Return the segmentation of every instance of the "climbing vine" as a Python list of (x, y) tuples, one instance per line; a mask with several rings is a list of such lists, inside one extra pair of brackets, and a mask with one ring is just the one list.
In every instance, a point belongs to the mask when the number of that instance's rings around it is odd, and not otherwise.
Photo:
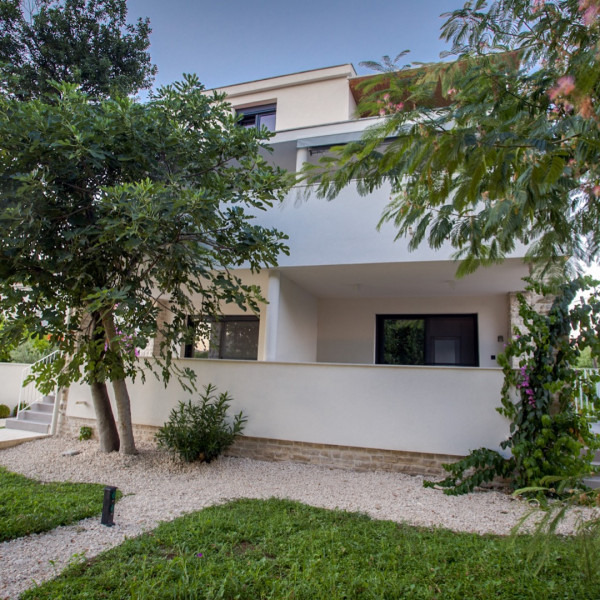
[[(592, 472), (591, 461), (600, 444), (589, 428), (590, 419), (594, 419), (600, 406), (596, 385), (600, 380), (597, 372), (578, 369), (575, 365), (581, 352), (589, 347), (594, 358), (600, 353), (600, 297), (594, 281), (588, 276), (561, 285), (547, 314), (538, 313), (528, 302), (524, 294), (518, 294), (519, 312), (525, 328), (513, 331), (513, 338), (499, 359), (504, 375), (499, 413), (510, 419), (510, 436), (499, 444), (508, 456), (487, 448), (480, 448), (456, 463), (443, 466), (450, 475), (440, 482), (426, 482), (427, 486), (440, 485), (447, 494), (455, 495), (469, 492), (482, 483), (490, 482), (498, 476), (508, 479), (513, 488), (544, 487), (544, 477), (556, 477), (570, 481), (573, 486), (580, 486), (583, 478)], [(549, 289), (542, 284), (530, 282), (527, 289), (543, 296), (549, 295)], [(575, 398), (587, 397), (587, 407), (576, 406)]]

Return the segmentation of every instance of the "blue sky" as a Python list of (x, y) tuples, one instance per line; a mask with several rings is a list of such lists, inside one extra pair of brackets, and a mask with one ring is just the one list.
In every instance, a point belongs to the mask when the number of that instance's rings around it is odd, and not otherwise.
[(168, 84), (181, 78), (182, 73), (196, 73), (207, 88), (351, 62), (362, 73), (368, 72), (358, 66), (362, 60), (378, 60), (384, 55), (395, 55), (406, 48), (412, 50), (406, 61), (430, 62), (438, 59), (439, 53), (448, 47), (438, 38), (443, 20), (439, 14), (462, 7), (462, 0), (374, 0), (359, 2), (355, 0), (303, 0), (292, 2), (288, 0), (210, 0), (128, 0), (129, 21), (142, 17), (150, 17), (152, 29), (150, 53), (159, 70), (156, 85)]

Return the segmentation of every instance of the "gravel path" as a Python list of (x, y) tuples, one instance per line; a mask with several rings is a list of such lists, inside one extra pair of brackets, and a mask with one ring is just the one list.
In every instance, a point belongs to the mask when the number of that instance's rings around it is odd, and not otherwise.
[[(115, 526), (110, 528), (99, 525), (99, 517), (87, 519), (73, 525), (0, 544), (0, 598), (16, 598), (20, 592), (57, 574), (71, 561), (82, 555), (90, 557), (155, 527), (158, 523), (207, 506), (240, 497), (268, 498), (273, 496), (298, 500), (311, 505), (367, 513), (373, 517), (425, 526), (440, 526), (458, 531), (507, 534), (527, 508), (523, 503), (499, 492), (484, 492), (456, 497), (445, 496), (441, 491), (423, 488), (423, 477), (377, 472), (357, 472), (291, 463), (273, 463), (235, 458), (222, 458), (210, 464), (182, 465), (152, 446), (141, 446), (139, 456), (127, 457), (99, 453), (95, 441), (81, 442), (57, 438), (47, 438), (0, 451), (0, 463), (13, 471), (41, 480), (96, 482), (117, 486), (125, 494), (115, 507)], [(65, 450), (77, 450), (81, 453), (74, 456), (62, 456)], [(566, 533), (573, 527), (574, 518), (562, 528)]]

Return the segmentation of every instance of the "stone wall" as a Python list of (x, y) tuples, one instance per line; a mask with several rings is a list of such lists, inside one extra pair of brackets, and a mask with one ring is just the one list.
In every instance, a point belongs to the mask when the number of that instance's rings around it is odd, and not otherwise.
[[(311, 464), (335, 468), (343, 468), (361, 471), (386, 471), (433, 477), (446, 476), (441, 464), (456, 462), (461, 456), (398, 451), (290, 441), (241, 436), (224, 455), (268, 461), (288, 461)], [(90, 426), (93, 431), (92, 439), (98, 439), (94, 420), (70, 417), (63, 421), (60, 430), (61, 436), (78, 438), (81, 426)], [(136, 443), (151, 443), (158, 428), (152, 426), (134, 425)]]
[[(509, 328), (511, 339), (514, 334), (514, 329), (515, 327), (521, 330), (524, 329), (523, 321), (519, 313), (519, 306), (517, 298), (518, 292), (509, 292)], [(535, 310), (541, 314), (548, 314), (554, 300), (554, 296), (543, 296), (530, 292), (522, 292), (524, 295), (527, 301)]]

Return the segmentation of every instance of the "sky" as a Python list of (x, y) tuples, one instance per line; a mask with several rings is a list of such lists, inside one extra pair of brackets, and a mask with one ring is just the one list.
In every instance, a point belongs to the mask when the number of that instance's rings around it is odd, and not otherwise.
[(304, 0), (297, 1), (279, 0), (127, 0), (129, 22), (149, 16), (152, 28), (150, 54), (159, 71), (154, 86), (168, 84), (181, 79), (182, 73), (196, 73), (207, 89), (306, 70), (348, 63), (353, 63), (359, 74), (370, 72), (358, 65), (363, 60), (380, 60), (383, 55), (394, 56), (408, 48), (411, 52), (403, 63), (436, 61), (448, 45), (440, 40), (441, 14), (463, 6), (461, 0)]

